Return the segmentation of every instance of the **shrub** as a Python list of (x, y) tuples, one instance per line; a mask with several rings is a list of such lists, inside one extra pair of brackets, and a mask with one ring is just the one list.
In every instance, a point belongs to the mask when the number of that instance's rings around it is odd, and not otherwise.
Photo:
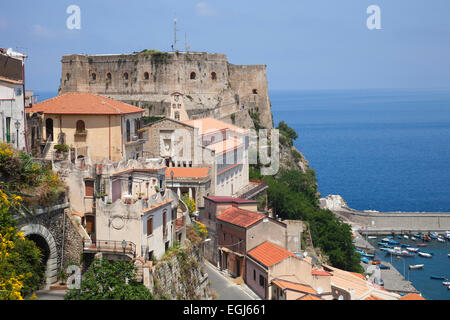
[(57, 144), (59, 145), (55, 145), (54, 148), (57, 152), (68, 152), (69, 148), (67, 145), (61, 144)]

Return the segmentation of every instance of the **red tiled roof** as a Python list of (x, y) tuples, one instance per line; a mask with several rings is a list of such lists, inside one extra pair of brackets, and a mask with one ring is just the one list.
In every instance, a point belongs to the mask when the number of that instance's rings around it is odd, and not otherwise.
[(89, 93), (66, 93), (36, 104), (34, 104), (31, 108), (27, 108), (27, 112), (40, 112), (48, 114), (92, 114), (113, 115), (128, 114), (144, 112), (144, 110), (140, 108), (118, 101), (95, 94)]
[(312, 275), (323, 276), (332, 276), (332, 274), (323, 270), (312, 270)]
[(271, 281), (279, 287), (279, 288), (284, 289), (298, 291), (310, 294), (312, 294), (316, 295), (317, 293), (311, 286), (299, 283), (297, 283), (280, 279), (275, 279)]
[(359, 273), (353, 272), (349, 272), (352, 274), (364, 280), (367, 280), (365, 276)]
[(166, 178), (171, 178), (171, 176), (170, 172), (173, 171), (174, 173), (174, 179), (181, 178), (203, 178), (207, 177), (209, 169), (210, 168), (192, 168), (176, 167), (166, 168)]
[(257, 203), (257, 201), (253, 200), (249, 200), (241, 198), (237, 198), (226, 196), (207, 196), (205, 198), (210, 200), (214, 202), (227, 203)]
[(307, 294), (309, 295), (305, 295), (297, 299), (298, 300), (324, 300), (321, 298), (313, 295)]
[(400, 298), (399, 300), (427, 300), (418, 294), (414, 293), (410, 293)]
[(240, 133), (246, 133), (248, 130), (235, 126), (213, 118), (207, 117), (209, 118), (204, 118), (192, 120), (184, 121), (183, 122), (189, 125), (199, 128), (199, 135), (203, 135), (218, 131), (224, 130), (228, 130), (233, 131)]
[(265, 266), (269, 267), (291, 256), (295, 257), (299, 259), (295, 254), (268, 241), (266, 241), (247, 253), (248, 255), (258, 261)]
[(222, 212), (217, 218), (219, 220), (232, 224), (246, 228), (263, 219), (267, 217), (266, 215), (234, 207), (230, 207)]

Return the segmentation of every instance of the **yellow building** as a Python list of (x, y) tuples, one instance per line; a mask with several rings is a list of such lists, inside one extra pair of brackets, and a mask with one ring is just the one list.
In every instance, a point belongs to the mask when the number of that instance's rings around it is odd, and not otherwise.
[(144, 110), (131, 105), (91, 93), (66, 93), (34, 105), (26, 110), (30, 115), (37, 114), (41, 116), (42, 126), (40, 136), (44, 137), (45, 146), (43, 152), (44, 157), (50, 153), (55, 145), (60, 144), (66, 145), (73, 149), (77, 157), (87, 157), (96, 162), (106, 159), (117, 161), (123, 157), (136, 159), (142, 155), (142, 147), (144, 140), (140, 138), (138, 131), (141, 126), (141, 117)]

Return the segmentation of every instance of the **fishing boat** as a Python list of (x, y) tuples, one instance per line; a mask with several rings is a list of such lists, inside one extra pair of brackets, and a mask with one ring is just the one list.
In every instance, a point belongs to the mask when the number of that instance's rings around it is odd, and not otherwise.
[(405, 249), (411, 252), (418, 252), (419, 250), (419, 248), (409, 247), (408, 247)]
[(445, 286), (450, 286), (450, 282), (444, 281), (442, 284)]
[(390, 267), (386, 265), (382, 264), (380, 264), (377, 266), (381, 269), (387, 270), (391, 268)]
[(425, 243), (418, 243), (417, 246), (427, 246), (427, 244)]
[(422, 269), (424, 266), (424, 264), (419, 264), (415, 265), (409, 265), (409, 269)]
[(440, 242), (445, 242), (445, 239), (441, 237), (439, 237), (436, 239)]
[(450, 258), (450, 254), (448, 254), (449, 259)]
[(405, 239), (409, 239), (408, 235), (404, 235), (403, 238)]
[(440, 275), (431, 275), (430, 277), (431, 279), (442, 280), (446, 280), (448, 279), (444, 276)]
[(416, 237), (412, 236), (411, 239), (411, 240), (416, 241)]
[(379, 260), (373, 260), (372, 263), (372, 265), (377, 265), (381, 264), (381, 261)]
[(435, 234), (431, 234), (428, 236), (432, 239), (437, 239), (437, 236)]
[(425, 253), (427, 253), (431, 255), (434, 255), (434, 253), (430, 251), (422, 250), (420, 250), (420, 252)]
[(369, 263), (369, 260), (367, 258), (363, 257), (362, 256), (361, 261), (367, 264)]
[(432, 258), (432, 255), (428, 253), (418, 252), (418, 255), (422, 257), (431, 258)]
[(421, 235), (417, 233), (412, 235), (415, 237), (418, 238), (422, 237), (421, 236)]

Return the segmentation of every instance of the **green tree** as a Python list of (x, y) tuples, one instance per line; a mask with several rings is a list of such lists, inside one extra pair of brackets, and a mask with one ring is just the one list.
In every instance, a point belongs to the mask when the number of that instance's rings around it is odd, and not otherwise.
[(136, 277), (136, 270), (133, 262), (119, 261), (114, 261), (110, 262), (105, 259), (95, 259), (90, 268), (83, 277), (81, 283), (81, 289), (70, 289), (65, 296), (65, 300), (152, 300), (153, 297), (149, 290), (141, 283), (137, 282)]

